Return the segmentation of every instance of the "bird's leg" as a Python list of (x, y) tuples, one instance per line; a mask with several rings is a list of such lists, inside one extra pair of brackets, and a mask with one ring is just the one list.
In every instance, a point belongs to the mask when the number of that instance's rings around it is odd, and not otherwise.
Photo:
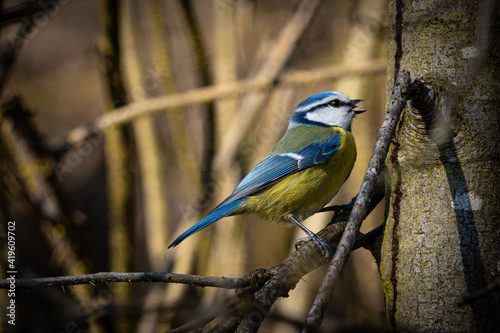
[(302, 229), (308, 236), (308, 237), (300, 239), (296, 241), (295, 246), (296, 249), (302, 245), (304, 243), (312, 239), (316, 245), (320, 248), (321, 252), (326, 258), (330, 258), (330, 248), (326, 242), (311, 231), (300, 222), (291, 215), (290, 214), (289, 219), (289, 220)]

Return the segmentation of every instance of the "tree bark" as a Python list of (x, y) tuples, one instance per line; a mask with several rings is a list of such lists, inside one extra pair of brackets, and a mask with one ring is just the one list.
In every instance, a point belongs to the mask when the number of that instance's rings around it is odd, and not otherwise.
[(422, 104), (406, 107), (386, 162), (390, 173), (390, 207), (381, 250), (382, 258), (380, 268), (386, 302), (387, 323), (396, 331), (429, 332), (493, 331), (499, 327), (500, 309), (499, 295), (493, 293), (473, 303), (463, 306), (458, 305), (463, 296), (475, 293), (494, 281), (499, 274), (500, 244), (500, 172), (500, 114), (497, 110), (500, 100), (498, 92), (500, 73), (500, 55), (498, 5), (493, 1), (452, 2), (395, 0), (390, 3), (391, 11), (389, 21), (393, 36), (389, 49), (390, 87), (396, 72), (407, 68), (415, 78), (419, 78), (432, 90), (429, 99)]

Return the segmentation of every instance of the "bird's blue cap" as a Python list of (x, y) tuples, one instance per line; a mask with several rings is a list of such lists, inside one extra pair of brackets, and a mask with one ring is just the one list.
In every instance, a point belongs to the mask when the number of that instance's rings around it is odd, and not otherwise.
[(299, 110), (304, 109), (305, 106), (309, 106), (315, 104), (320, 101), (324, 100), (324, 99), (333, 95), (336, 93), (332, 91), (328, 91), (326, 92), (319, 93), (317, 94), (309, 97), (304, 100), (297, 105), (296, 110)]

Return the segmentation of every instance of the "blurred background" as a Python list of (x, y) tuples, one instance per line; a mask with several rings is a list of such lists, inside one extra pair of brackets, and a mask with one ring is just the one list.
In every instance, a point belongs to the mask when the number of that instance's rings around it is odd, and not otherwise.
[[(379, 0), (337, 1), (298, 0), (128, 1), (39, 0), (35, 2), (1, 1), (2, 15), (1, 45), (0, 186), (1, 278), (5, 278), (7, 221), (16, 221), (16, 250), (17, 278), (72, 275), (106, 271), (120, 272), (149, 271), (239, 277), (252, 270), (277, 265), (292, 252), (295, 240), (305, 236), (299, 229), (281, 224), (271, 224), (252, 216), (227, 217), (168, 251), (165, 247), (187, 228), (201, 219), (232, 191), (241, 178), (266, 155), (283, 134), (295, 106), (310, 95), (329, 90), (342, 91), (369, 110), (354, 121), (353, 132), (358, 148), (357, 162), (350, 177), (331, 204), (346, 204), (357, 194), (384, 115), (387, 36), (387, 2)], [(108, 285), (40, 288), (34, 291), (17, 290), (17, 332), (63, 332), (71, 322), (84, 332), (161, 332), (188, 322), (234, 298), (234, 291), (154, 283), (134, 284), (116, 283)], [(334, 293), (322, 327), (327, 332), (382, 330), (384, 317), (383, 295), (375, 260), (368, 250), (358, 249), (350, 256), (342, 281)], [(278, 300), (261, 328), (262, 332), (299, 332), (325, 272), (320, 268), (303, 279), (287, 298)], [(148, 114), (101, 128), (102, 122), (93, 124), (94, 135), (74, 139), (76, 127), (139, 108)], [(169, 96), (174, 100), (189, 90), (194, 93), (171, 108), (151, 107), (149, 101)], [(365, 233), (383, 222), (383, 208), (381, 204), (364, 222), (361, 231)], [(304, 222), (312, 231), (319, 231), (330, 219), (331, 213), (319, 213)], [(219, 86), (231, 92), (205, 98), (203, 87)], [(0, 306), (3, 312), (8, 302), (6, 290), (0, 290)], [(12, 329), (2, 314), (0, 322), (4, 330)]]

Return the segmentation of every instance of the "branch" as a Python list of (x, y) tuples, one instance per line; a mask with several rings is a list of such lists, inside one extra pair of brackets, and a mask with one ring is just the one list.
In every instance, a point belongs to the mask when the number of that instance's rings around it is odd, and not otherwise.
[[(55, 286), (68, 286), (86, 284), (104, 284), (122, 282), (132, 283), (157, 282), (186, 284), (201, 287), (214, 287), (228, 289), (238, 289), (238, 296), (242, 299), (235, 299), (228, 308), (233, 310), (229, 313), (225, 314), (217, 326), (222, 331), (232, 331), (239, 325), (243, 328), (250, 325), (252, 329), (248, 330), (255, 332), (260, 325), (260, 321), (256, 326), (254, 321), (256, 312), (263, 319), (278, 297), (285, 297), (306, 274), (325, 264), (324, 258), (319, 249), (313, 242), (306, 242), (279, 265), (267, 270), (262, 269), (251, 272), (240, 278), (211, 277), (195, 275), (164, 273), (141, 272), (123, 273), (105, 272), (81, 275), (10, 280), (12, 279), (0, 279), (0, 289), (10, 289), (13, 282), (17, 288), (32, 290), (37, 288)], [(345, 225), (342, 221), (346, 221), (351, 211), (347, 210), (335, 216), (331, 223), (317, 234), (334, 248), (343, 233)], [(215, 311), (207, 316), (178, 328), (180, 333), (195, 327), (203, 326), (222, 313), (219, 311)], [(380, 177), (377, 188), (367, 208), (368, 213), (375, 208), (384, 196), (384, 190), (383, 177)], [(380, 234), (381, 226), (365, 235), (361, 235), (354, 245), (354, 249), (364, 246)], [(249, 307), (243, 300), (249, 295), (252, 301)]]
[[(306, 242), (282, 263), (268, 270), (262, 269), (251, 272), (240, 278), (211, 277), (181, 274), (144, 272), (122, 273), (105, 272), (82, 275), (11, 280), (7, 279), (0, 280), (0, 289), (9, 289), (13, 282), (16, 287), (31, 290), (42, 287), (57, 286), (68, 286), (84, 284), (104, 284), (120, 282), (137, 283), (151, 282), (178, 283), (201, 287), (214, 287), (228, 289), (242, 288), (237, 292), (240, 299), (236, 299), (225, 307), (233, 310), (229, 313), (225, 314), (216, 327), (218, 331), (233, 331), (240, 323), (240, 328), (251, 327), (248, 331), (255, 332), (271, 307), (278, 297), (285, 297), (306, 274), (325, 264), (324, 258), (319, 249), (313, 242)], [(343, 233), (345, 225), (342, 221), (346, 221), (351, 211), (347, 210), (335, 216), (331, 223), (317, 234), (334, 248)], [(218, 309), (193, 322), (186, 324), (173, 331), (182, 332), (202, 326), (221, 314)], [(380, 177), (377, 183), (377, 189), (367, 207), (367, 213), (371, 212), (384, 197), (384, 188), (383, 177)], [(361, 235), (354, 245), (354, 249), (364, 246), (380, 234), (381, 226), (365, 235)], [(260, 315), (261, 321), (255, 324), (255, 314)], [(243, 301), (250, 296), (251, 302), (250, 307)]]
[(61, 153), (76, 145), (80, 142), (113, 126), (118, 126), (131, 121), (139, 117), (163, 110), (205, 103), (220, 98), (245, 94), (249, 91), (270, 89), (276, 83), (285, 86), (305, 86), (329, 80), (338, 79), (342, 77), (365, 74), (378, 74), (385, 73), (386, 67), (386, 60), (377, 60), (354, 66), (329, 66), (308, 71), (304, 70), (287, 72), (279, 76), (275, 82), (271, 82), (265, 78), (257, 77), (219, 85), (205, 87), (157, 97), (153, 97), (117, 108), (111, 112), (104, 113), (98, 118), (90, 123), (78, 127), (70, 131), (55, 150)]
[[(66, 286), (86, 284), (104, 284), (118, 282), (126, 282), (131, 283), (158, 282), (186, 284), (201, 287), (214, 287), (226, 289), (233, 289), (247, 287), (250, 283), (248, 277), (238, 278), (214, 277), (194, 275), (166, 273), (140, 272), (123, 273), (107, 272), (100, 272), (91, 274), (68, 276), (50, 277), (27, 279), (19, 279), (15, 280), (15, 286), (19, 288), (34, 289), (39, 287), (60, 286)], [(0, 289), (6, 289), (10, 288), (11, 283), (10, 279), (0, 279)]]
[(316, 297), (306, 319), (303, 332), (312, 332), (318, 330), (322, 322), (326, 307), (333, 289), (337, 283), (346, 260), (353, 247), (359, 228), (366, 215), (366, 209), (375, 190), (376, 181), (383, 169), (385, 159), (401, 113), (408, 99), (410, 88), (410, 75), (408, 71), (403, 71), (398, 74), (388, 107), (386, 116), (383, 123), (363, 181), (343, 235)]
[[(295, 287), (302, 277), (326, 263), (320, 249), (311, 241), (305, 243), (280, 264), (268, 270), (266, 274), (272, 274), (272, 277), (257, 291), (253, 297), (252, 306), (250, 310), (246, 310), (242, 321), (238, 328), (239, 331), (252, 332), (256, 332), (262, 321), (271, 307), (279, 297), (287, 297), (289, 291)], [(322, 230), (317, 235), (325, 240), (332, 249), (335, 249), (344, 231), (347, 220), (351, 210), (347, 210), (333, 217), (333, 220)], [(384, 177), (379, 177), (375, 183), (376, 190), (371, 193), (371, 198), (367, 205), (366, 209), (367, 215), (375, 208), (385, 195), (384, 184)], [(374, 231), (360, 237), (353, 246), (354, 249), (367, 245), (368, 240), (381, 231), (380, 227), (373, 230)], [(241, 316), (241, 313), (235, 313), (233, 317)], [(222, 320), (221, 325), (226, 324)]]

